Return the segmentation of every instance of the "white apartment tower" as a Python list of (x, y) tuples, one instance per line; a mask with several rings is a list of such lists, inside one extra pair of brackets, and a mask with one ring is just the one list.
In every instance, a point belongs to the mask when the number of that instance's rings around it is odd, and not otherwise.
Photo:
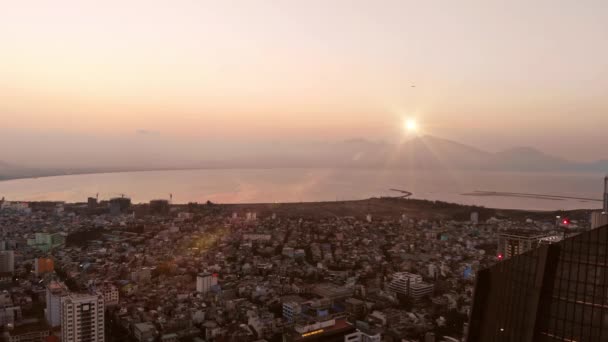
[(101, 342), (105, 341), (104, 330), (104, 296), (101, 294), (71, 294), (62, 298), (61, 303), (61, 329), (62, 341), (79, 342)]
[(205, 293), (209, 292), (212, 286), (217, 285), (217, 276), (216, 274), (206, 273), (202, 273), (197, 276), (196, 290), (201, 293)]
[(46, 288), (46, 302), (45, 317), (48, 323), (52, 328), (57, 327), (61, 325), (61, 299), (69, 294), (67, 287), (63, 283), (52, 281)]

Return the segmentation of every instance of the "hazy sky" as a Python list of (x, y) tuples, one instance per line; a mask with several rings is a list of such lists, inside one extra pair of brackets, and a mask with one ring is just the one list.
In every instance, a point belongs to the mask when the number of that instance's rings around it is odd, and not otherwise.
[(70, 157), (70, 151), (57, 151), (72, 143), (82, 149), (91, 144), (111, 154), (112, 138), (127, 142), (161, 137), (169, 149), (186, 141), (251, 142), (335, 141), (352, 138), (397, 141), (402, 137), (402, 118), (415, 116), (426, 133), (474, 145), (491, 151), (529, 144), (550, 153), (577, 160), (608, 159), (608, 0), (442, 1), (337, 0), (231, 1), (181, 0), (103, 0), (0, 0), (0, 136), (0, 142), (11, 148), (0, 150), (0, 160), (62, 160)]

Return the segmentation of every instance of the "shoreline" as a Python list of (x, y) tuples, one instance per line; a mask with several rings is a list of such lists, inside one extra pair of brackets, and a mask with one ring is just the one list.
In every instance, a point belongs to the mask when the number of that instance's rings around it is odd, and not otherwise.
[[(352, 170), (352, 179), (360, 181), (369, 178), (368, 173), (373, 177), (376, 171), (381, 172), (387, 170), (372, 168), (301, 168), (297, 167), (277, 168), (267, 167), (265, 168), (179, 168), (144, 170), (93, 170), (81, 173), (65, 173), (53, 175), (12, 178), (0, 180), (0, 186), (6, 190), (0, 196), (5, 196), (9, 200), (28, 202), (45, 201), (65, 201), (81, 203), (89, 196), (98, 193), (103, 198), (111, 198), (123, 193), (139, 202), (147, 203), (151, 199), (165, 198), (168, 193), (182, 194), (182, 204), (199, 201), (204, 203), (208, 199), (226, 205), (328, 203), (361, 201), (372, 198), (402, 198), (453, 203), (464, 206), (472, 206), (511, 210), (534, 211), (579, 210), (594, 210), (597, 200), (588, 195), (578, 197), (541, 194), (548, 189), (541, 187), (533, 193), (490, 191), (478, 191), (463, 192), (458, 189), (446, 188), (442, 193), (425, 188), (424, 178), (420, 184), (408, 179), (408, 173), (395, 170), (394, 177), (368, 187), (354, 183), (326, 189), (320, 188), (312, 192), (292, 195), (288, 192), (283, 194), (279, 188), (270, 186), (270, 191), (262, 188), (269, 184), (256, 182), (258, 175), (265, 175), (265, 169), (271, 174), (282, 174), (282, 170), (301, 170), (294, 173), (298, 177), (285, 182), (286, 189), (290, 189), (312, 177), (329, 177), (326, 183), (330, 184), (337, 178), (332, 175), (349, 174)], [(124, 179), (135, 181), (146, 173), (151, 173), (148, 178), (161, 180), (168, 176), (172, 180), (169, 187), (147, 185), (153, 190), (147, 191), (138, 191), (141, 184), (130, 187), (123, 184)], [(233, 177), (244, 177), (238, 183), (229, 183), (215, 187), (205, 180), (223, 176), (222, 170)], [(494, 174), (488, 171), (486, 186), (491, 189), (494, 177), (504, 177), (506, 174)], [(43, 178), (87, 175), (91, 178), (78, 178), (50, 179), (35, 181), (34, 179)], [(259, 193), (249, 194), (236, 185), (242, 184), (255, 188)], [(205, 186), (195, 192), (189, 192), (190, 185), (195, 186)], [(110, 174), (124, 174), (125, 176), (102, 177)], [(438, 180), (443, 180), (443, 173), (437, 173)], [(535, 179), (539, 174), (533, 174), (525, 177)], [(361, 190), (347, 190), (348, 187), (361, 188)], [(199, 178), (203, 179), (200, 184), (196, 183)], [(17, 183), (7, 184), (10, 180)], [(522, 198), (521, 202), (514, 198)]]
[[(248, 213), (256, 213), (259, 220), (275, 215), (279, 218), (321, 221), (338, 217), (366, 220), (369, 213), (374, 221), (381, 225), (386, 220), (410, 219), (425, 220), (441, 225), (446, 221), (469, 221), (472, 212), (477, 212), (480, 224), (491, 218), (514, 220), (524, 222), (528, 219), (550, 221), (555, 220), (555, 215), (567, 215), (571, 220), (588, 221), (590, 210), (584, 209), (561, 211), (525, 210), (492, 208), (437, 201), (414, 199), (390, 198), (385, 197), (346, 201), (286, 203), (246, 203), (230, 204), (224, 203), (170, 204), (170, 208), (176, 208), (179, 212), (184, 210), (204, 215), (221, 215), (229, 218), (235, 213), (240, 217), (246, 217)], [(67, 203), (63, 202), (65, 210), (96, 215), (109, 215), (108, 208), (105, 204), (99, 205), (91, 212), (85, 202)], [(52, 212), (58, 202), (46, 201), (40, 202), (28, 201), (29, 206), (32, 210)], [(132, 204), (128, 212), (140, 217), (149, 216), (149, 203)], [(166, 214), (168, 218), (174, 215), (170, 213)]]
[[(48, 168), (48, 172), (35, 173), (45, 169), (23, 168), (23, 173), (32, 175), (19, 176), (5, 175), (0, 174), (0, 182), (43, 178), (86, 175), (145, 172), (174, 171), (217, 170), (276, 170), (287, 169), (336, 170), (349, 170), (353, 171), (362, 170), (378, 170), (429, 171), (449, 171), (442, 168), (419, 168), (397, 167), (380, 167), (371, 165), (371, 166), (276, 166), (269, 167), (227, 166), (187, 167), (178, 167), (131, 169), (123, 169), (119, 168), (115, 169), (59, 169)], [(605, 174), (601, 172), (593, 170), (573, 170), (557, 171), (548, 169), (546, 170), (530, 170), (474, 169), (455, 169), (456, 172), (472, 172), (505, 173), (538, 174), (554, 173), (565, 174)]]

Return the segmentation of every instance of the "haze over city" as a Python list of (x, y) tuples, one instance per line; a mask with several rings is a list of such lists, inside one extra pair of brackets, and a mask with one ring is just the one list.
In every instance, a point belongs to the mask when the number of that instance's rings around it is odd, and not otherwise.
[(0, 0), (0, 342), (503, 342), (608, 341), (608, 0), (65, 0)]
[[(241, 1), (237, 2), (193, 1), (12, 1), (3, 1), (0, 16), (0, 41), (3, 47), (0, 68), (0, 143), (3, 147), (0, 161), (37, 166), (119, 167), (136, 157), (168, 166), (228, 156), (236, 158), (253, 153), (269, 153), (280, 147), (288, 152), (293, 146), (314, 153), (319, 143), (337, 143), (355, 138), (397, 144), (416, 135), (430, 135), (449, 139), (493, 152), (526, 145), (565, 159), (587, 162), (608, 158), (605, 150), (608, 121), (608, 3), (604, 1), (463, 1)], [(404, 131), (404, 120), (416, 119), (417, 133)]]

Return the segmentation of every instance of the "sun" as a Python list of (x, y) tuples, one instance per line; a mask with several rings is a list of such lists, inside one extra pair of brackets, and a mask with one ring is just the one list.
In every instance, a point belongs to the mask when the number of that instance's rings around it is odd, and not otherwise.
[(411, 118), (409, 118), (405, 120), (404, 125), (406, 132), (411, 133), (416, 133), (418, 130), (418, 125), (415, 119)]

